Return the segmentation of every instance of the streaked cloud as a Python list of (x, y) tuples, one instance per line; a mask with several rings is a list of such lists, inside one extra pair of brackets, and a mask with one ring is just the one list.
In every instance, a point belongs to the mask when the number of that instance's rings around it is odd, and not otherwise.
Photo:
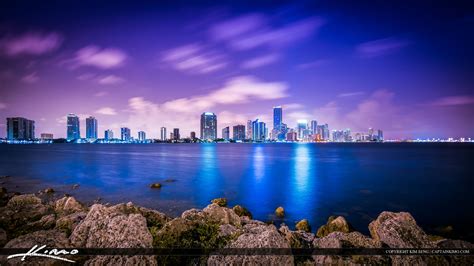
[(216, 40), (230, 40), (234, 38), (247, 33), (253, 31), (257, 30), (265, 25), (267, 20), (265, 16), (261, 14), (253, 13), (255, 14), (248, 14), (225, 21), (218, 23), (211, 27), (210, 32), (212, 38)]
[(305, 63), (304, 63), (297, 65), (297, 68), (302, 70), (312, 68), (319, 67), (324, 65), (329, 62), (329, 60), (323, 59), (318, 59), (313, 61), (312, 61)]
[(253, 33), (244, 35), (231, 41), (230, 45), (237, 50), (246, 50), (264, 46), (280, 48), (302, 40), (310, 36), (318, 30), (324, 24), (324, 20), (320, 18), (308, 18), (291, 23), (279, 28), (253, 32)]
[(245, 69), (252, 69), (260, 67), (271, 64), (276, 62), (280, 59), (280, 55), (278, 54), (269, 54), (247, 60), (242, 63), (241, 67)]
[(211, 51), (207, 51), (202, 47), (196, 44), (191, 44), (179, 47), (165, 51), (162, 55), (162, 61), (168, 64), (176, 70), (194, 74), (205, 74), (217, 71), (225, 67), (227, 63), (222, 55), (216, 52)]
[(8, 56), (31, 55), (39, 55), (54, 51), (61, 45), (63, 41), (63, 37), (58, 33), (52, 32), (48, 33), (36, 32), (28, 32), (21, 35), (9, 37), (6, 37), (0, 40), (0, 49), (4, 54)]
[(6, 109), (7, 108), (7, 104), (2, 102), (0, 102), (0, 111), (2, 109)]
[(35, 83), (39, 81), (39, 78), (36, 72), (33, 72), (33, 73), (26, 75), (23, 77), (21, 79), (22, 82), (27, 84), (31, 84)]
[(359, 56), (365, 58), (371, 58), (385, 55), (390, 54), (396, 52), (405, 47), (411, 43), (409, 41), (400, 39), (393, 37), (385, 38), (367, 42), (360, 44), (356, 47), (356, 51)]
[(443, 97), (436, 100), (430, 103), (429, 104), (429, 105), (436, 106), (452, 106), (463, 105), (474, 104), (474, 96), (468, 95), (459, 95), (457, 96), (453, 96)]
[(351, 92), (341, 93), (336, 96), (338, 97), (348, 97), (359, 96), (365, 94), (365, 92), (361, 91), (357, 91), (355, 92)]
[(124, 65), (127, 59), (127, 54), (123, 51), (119, 49), (115, 48), (101, 48), (97, 46), (92, 46), (92, 45), (83, 48), (76, 52), (76, 56), (73, 60), (76, 67), (79, 66), (90, 66), (102, 69), (109, 69), (116, 68), (120, 67)]
[(104, 91), (102, 91), (95, 93), (94, 96), (97, 97), (102, 97), (108, 95), (108, 92)]
[(116, 115), (117, 113), (114, 108), (108, 107), (103, 107), (95, 111), (96, 114), (107, 115)]
[(114, 75), (107, 75), (109, 76), (100, 77), (97, 82), (102, 85), (111, 85), (123, 83), (126, 80), (122, 78)]

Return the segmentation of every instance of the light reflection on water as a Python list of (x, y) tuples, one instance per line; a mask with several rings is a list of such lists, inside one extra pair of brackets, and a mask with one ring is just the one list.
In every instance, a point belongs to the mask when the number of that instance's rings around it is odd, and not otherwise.
[[(60, 193), (69, 193), (84, 201), (91, 202), (98, 197), (110, 203), (131, 201), (145, 206), (159, 209), (175, 216), (192, 207), (203, 208), (215, 197), (227, 197), (230, 205), (240, 204), (250, 209), (255, 218), (262, 220), (276, 219), (273, 214), (276, 207), (283, 206), (287, 214), (283, 221), (291, 226), (297, 221), (304, 218), (309, 219), (314, 228), (324, 223), (329, 215), (344, 214), (357, 229), (366, 232), (367, 224), (383, 210), (411, 212), (423, 227), (452, 225), (462, 235), (473, 235), (467, 222), (474, 219), (473, 213), (465, 210), (462, 206), (474, 201), (472, 190), (474, 171), (473, 159), (474, 145), (430, 144), (200, 144), (106, 145), (65, 145), (0, 145), (0, 175), (12, 175), (2, 186), (22, 192), (35, 192), (50, 186)], [(149, 184), (162, 181), (164, 188), (157, 190), (150, 189)], [(71, 184), (80, 184), (79, 190), (71, 190)], [(166, 179), (176, 179), (176, 182), (165, 182)]]

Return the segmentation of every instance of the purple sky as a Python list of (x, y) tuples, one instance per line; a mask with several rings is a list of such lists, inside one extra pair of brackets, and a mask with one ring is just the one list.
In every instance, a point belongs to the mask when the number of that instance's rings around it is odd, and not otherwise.
[(259, 118), (271, 125), (272, 106), (283, 105), (284, 123), (294, 128), (298, 119), (315, 119), (320, 123), (328, 123), (331, 130), (349, 128), (354, 132), (366, 132), (369, 127), (384, 129), (385, 138), (474, 137), (474, 9), (468, 3), (457, 2), (444, 6), (418, 4), (411, 7), (402, 4), (361, 1), (357, 7), (349, 5), (353, 2), (279, 4), (242, 2), (238, 5), (215, 5), (204, 2), (181, 4), (166, 1), (159, 5), (142, 2), (71, 2), (53, 5), (17, 1), (0, 5), (0, 138), (6, 135), (6, 117), (23, 116), (36, 121), (36, 134), (52, 133), (57, 137), (66, 137), (65, 117), (69, 112), (81, 116), (81, 136), (85, 135), (85, 117), (93, 114), (99, 121), (99, 138), (108, 127), (118, 136), (120, 126), (131, 127), (134, 137), (140, 129), (146, 131), (149, 138), (159, 138), (159, 127), (180, 128), (184, 137), (191, 131), (199, 132), (199, 115), (206, 110), (218, 115), (218, 136), (223, 127)]

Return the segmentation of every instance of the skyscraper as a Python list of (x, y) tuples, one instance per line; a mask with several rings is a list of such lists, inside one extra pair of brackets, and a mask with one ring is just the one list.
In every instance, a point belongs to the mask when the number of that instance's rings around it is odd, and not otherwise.
[(174, 128), (173, 131), (173, 139), (175, 140), (179, 140), (180, 138), (179, 128)]
[(91, 139), (97, 139), (98, 137), (98, 124), (97, 119), (91, 116), (87, 118), (86, 119), (86, 138)]
[(310, 127), (311, 131), (311, 134), (314, 135), (318, 134), (317, 126), (317, 122), (316, 120), (312, 120), (310, 123), (311, 129)]
[(330, 133), (329, 129), (328, 124), (324, 124), (323, 127), (323, 133), (322, 131), (323, 135), (322, 133), (323, 140), (327, 141), (328, 140), (330, 139)]
[(108, 130), (105, 130), (104, 134), (104, 138), (107, 140), (112, 140), (113, 138), (113, 131), (110, 129), (106, 129)]
[(273, 129), (275, 129), (280, 130), (282, 122), (282, 107), (280, 106), (275, 106), (277, 107), (273, 107)]
[(379, 129), (378, 131), (377, 129), (377, 139), (378, 141), (382, 141), (384, 140), (383, 131)]
[(305, 138), (305, 132), (307, 128), (307, 120), (301, 119), (297, 121), (297, 129), (298, 137), (301, 141), (302, 140)]
[(215, 140), (217, 137), (217, 117), (214, 113), (210, 112), (204, 112), (206, 113), (202, 113), (201, 117), (200, 136), (202, 140), (208, 140), (206, 139)]
[(246, 137), (245, 126), (243, 125), (235, 125), (237, 126), (233, 126), (233, 139), (236, 140), (244, 140)]
[(252, 122), (252, 140), (255, 141), (265, 141), (266, 139), (267, 131), (266, 126), (264, 122), (259, 121), (259, 119), (256, 119), (256, 120)]
[(72, 114), (68, 114), (67, 119), (67, 140), (69, 141), (77, 139), (80, 139), (80, 124), (79, 117), (74, 114), (70, 113)]
[(27, 119), (22, 117), (13, 117), (11, 118), (7, 118), (7, 139), (12, 140), (31, 140), (35, 138), (35, 122), (32, 120)]
[(166, 127), (161, 127), (160, 134), (161, 132), (160, 137), (162, 138), (159, 138), (163, 141), (165, 141), (167, 139), (166, 134), (167, 136)]
[(253, 121), (249, 120), (248, 119), (247, 124), (246, 139), (253, 139), (253, 135), (252, 130), (253, 129), (252, 122)]
[(131, 139), (131, 131), (130, 129), (126, 127), (122, 127), (121, 130), (121, 140), (124, 141), (130, 141)]
[(229, 126), (222, 129), (222, 138), (226, 140), (229, 140), (230, 138), (230, 128)]
[(139, 131), (138, 134), (138, 140), (141, 141), (145, 141), (146, 139), (146, 133), (143, 131)]

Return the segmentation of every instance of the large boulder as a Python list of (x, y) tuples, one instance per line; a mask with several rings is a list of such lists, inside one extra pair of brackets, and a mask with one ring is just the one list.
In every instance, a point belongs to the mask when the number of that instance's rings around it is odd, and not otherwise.
[(73, 213), (62, 217), (55, 221), (55, 228), (66, 233), (69, 236), (78, 224), (87, 216), (87, 212), (76, 212), (78, 213)]
[(348, 233), (354, 231), (351, 225), (347, 222), (345, 218), (341, 216), (335, 217), (337, 216), (330, 216), (328, 219), (327, 223), (319, 228), (316, 234), (317, 236), (321, 238), (326, 236), (333, 232), (341, 232)]
[[(314, 248), (340, 249), (341, 248), (380, 248), (381, 246), (380, 242), (374, 240), (363, 235), (358, 232), (344, 233), (346, 232), (333, 232), (322, 238), (315, 238), (313, 242)], [(327, 265), (325, 264), (334, 265), (378, 265), (390, 263), (390, 259), (386, 256), (350, 256), (328, 255), (314, 255), (313, 259), (316, 265)]]
[(311, 227), (307, 219), (304, 219), (300, 221), (295, 225), (296, 229), (300, 231), (311, 232)]
[[(78, 225), (74, 229), (70, 237), (71, 243), (74, 247), (93, 248), (151, 248), (153, 240), (151, 235), (147, 228), (147, 221), (141, 214), (133, 213), (125, 213), (117, 210), (121, 208), (108, 207), (98, 204), (94, 204), (91, 208), (84, 220)], [(156, 260), (154, 256), (97, 256), (84, 263), (88, 265), (103, 265), (101, 264), (112, 265), (118, 261), (126, 265), (132, 265), (135, 261), (140, 261), (145, 265), (156, 265)]]
[(233, 211), (240, 217), (245, 216), (251, 219), (252, 219), (252, 215), (250, 211), (244, 207), (240, 206), (241, 205), (237, 205), (233, 207)]
[(304, 231), (300, 230), (296, 231), (291, 231), (288, 226), (284, 225), (280, 225), (279, 231), (285, 238), (292, 248), (311, 248), (313, 247), (312, 243), (315, 237), (315, 235), (309, 232)]
[(162, 213), (155, 210), (149, 209), (142, 207), (137, 206), (130, 202), (124, 204), (118, 204), (110, 207), (111, 211), (124, 213), (125, 214), (139, 214), (146, 218), (148, 228), (149, 227), (156, 227), (156, 230), (160, 228), (167, 222), (171, 220), (171, 218)]
[(9, 200), (6, 206), (0, 208), (0, 227), (7, 231), (8, 235), (13, 238), (25, 234), (32, 232), (32, 231), (44, 229), (42, 224), (34, 224), (45, 216), (52, 213), (52, 209), (48, 206), (42, 203), (41, 199), (32, 194), (26, 194), (24, 195), (16, 195)]
[(70, 196), (67, 196), (57, 200), (55, 203), (55, 212), (59, 215), (66, 215), (77, 212), (83, 212), (87, 210), (87, 208), (77, 201), (74, 197)]
[(211, 222), (217, 223), (220, 224), (230, 224), (236, 226), (241, 226), (241, 220), (239, 216), (231, 209), (224, 207), (222, 207), (214, 203), (207, 206), (207, 207), (203, 209), (203, 212), (206, 217), (205, 219)]
[(369, 224), (369, 230), (372, 238), (385, 244), (392, 248), (431, 248), (435, 247), (435, 243), (431, 242), (428, 236), (417, 224), (414, 218), (409, 213), (405, 212), (394, 213), (384, 211), (377, 218)]
[[(226, 248), (243, 249), (273, 248), (282, 249), (289, 249), (290, 245), (278, 231), (274, 225), (268, 225), (255, 223), (244, 225), (243, 230), (244, 232), (235, 240), (226, 245)], [(289, 255), (229, 255), (225, 256), (219, 255), (214, 255), (209, 257), (207, 264), (210, 265), (294, 265), (294, 261), (293, 256)]]
[(211, 202), (220, 206), (221, 207), (226, 207), (227, 205), (227, 199), (225, 198), (215, 198), (217, 199), (213, 199)]

